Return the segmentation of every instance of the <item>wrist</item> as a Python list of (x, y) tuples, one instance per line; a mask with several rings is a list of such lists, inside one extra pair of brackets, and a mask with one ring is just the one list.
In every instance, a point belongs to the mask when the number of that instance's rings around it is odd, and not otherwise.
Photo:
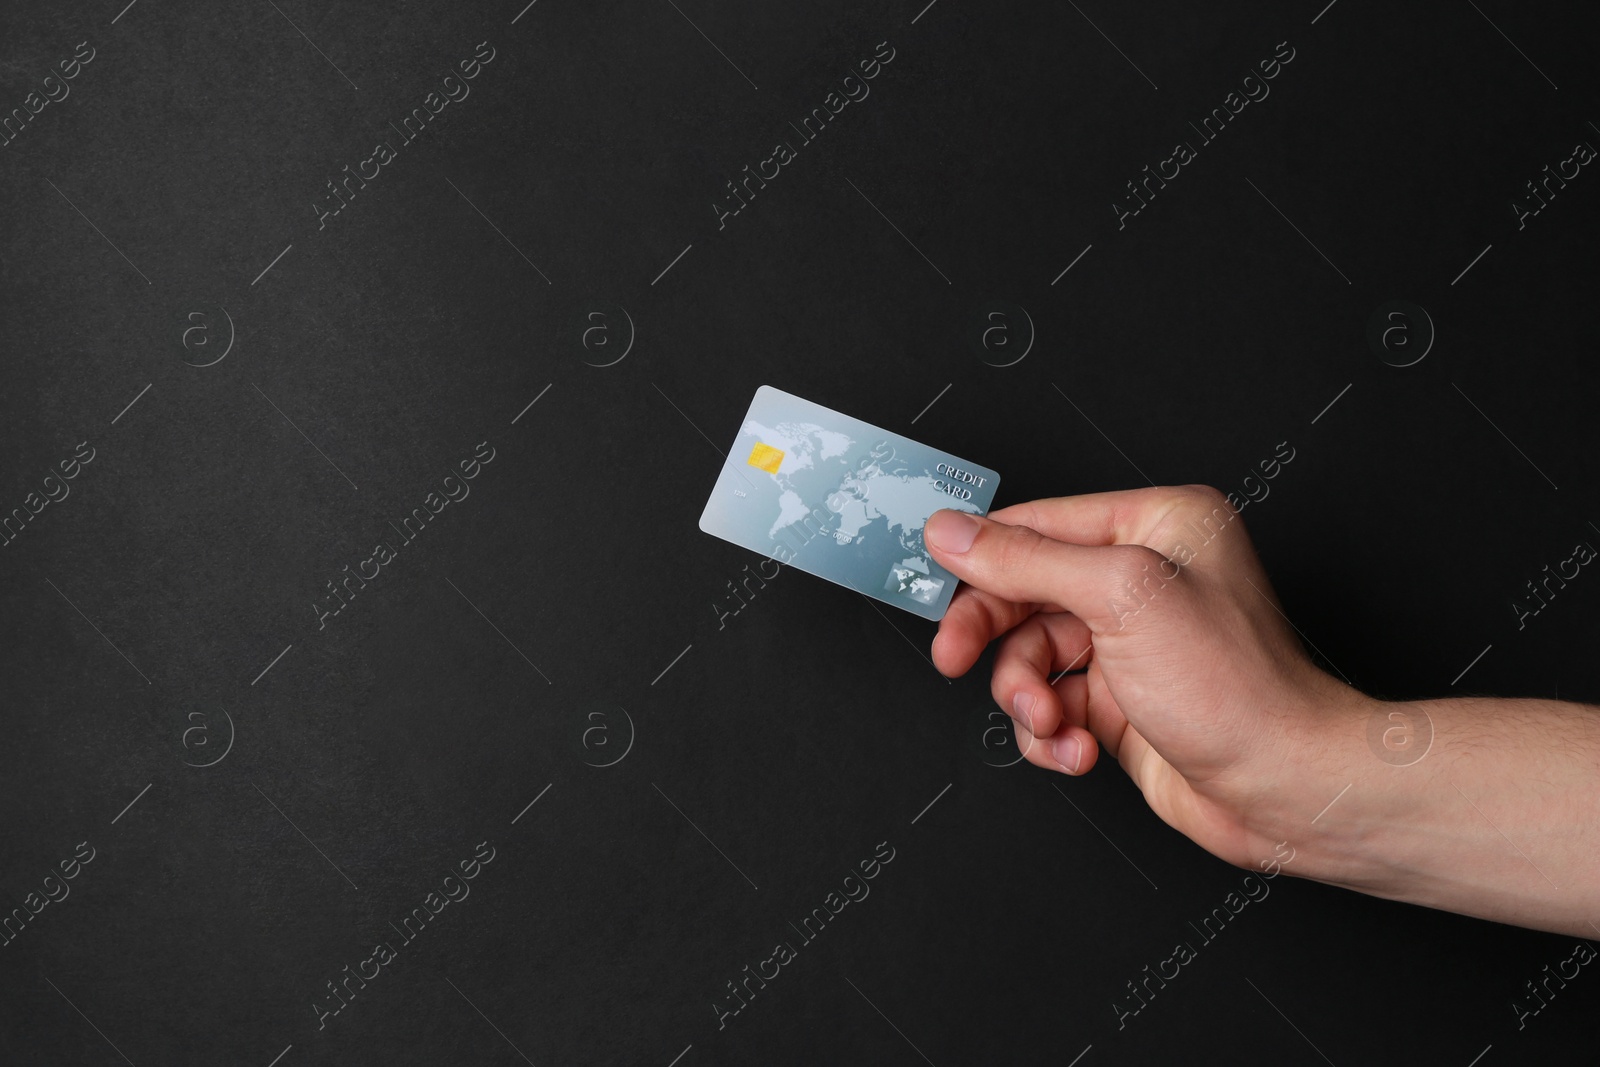
[(1413, 802), (1406, 796), (1442, 762), (1433, 747), (1432, 725), (1417, 705), (1379, 700), (1320, 672), (1305, 688), (1301, 708), (1286, 717), (1279, 748), (1272, 756), (1271, 785), (1245, 813), (1244, 828), (1261, 856), (1276, 856), (1289, 874), (1381, 895), (1393, 895), (1394, 871), (1379, 840)]
[(1288, 873), (1377, 896), (1542, 929), (1585, 933), (1600, 899), (1600, 861), (1577, 828), (1600, 824), (1600, 799), (1592, 785), (1600, 773), (1600, 717), (1579, 706), (1545, 701), (1468, 698), (1406, 702), (1382, 701), (1350, 691), (1330, 696), (1311, 729), (1315, 737), (1268, 825), (1273, 836), (1295, 848)]

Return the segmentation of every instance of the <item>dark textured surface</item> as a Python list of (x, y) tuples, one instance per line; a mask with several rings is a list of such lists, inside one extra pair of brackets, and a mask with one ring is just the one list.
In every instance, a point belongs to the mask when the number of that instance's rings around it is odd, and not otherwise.
[[(94, 858), (0, 948), (0, 1063), (304, 1063), (1364, 1063), (1575, 1062), (1592, 1054), (1598, 977), (1584, 973), (1520, 1031), (1510, 1002), (1573, 942), (1279, 879), (1123, 1029), (1112, 1005), (1242, 878), (1166, 829), (1111, 763), (1079, 781), (1008, 763), (983, 670), (948, 685), (923, 658), (934, 627), (787, 571), (717, 625), (748, 556), (694, 523), (749, 396), (766, 382), (996, 468), (1000, 500), (1196, 480), (1234, 491), (1285, 440), (1296, 455), (1244, 514), (1291, 614), (1322, 657), (1369, 691), (1400, 697), (1467, 691), (1596, 699), (1597, 578), (1579, 579), (1519, 631), (1512, 598), (1595, 530), (1593, 245), (1600, 194), (1588, 165), (1521, 227), (1513, 201), (1597, 131), (1590, 16), (1579, 4), (1083, 6), (960, 1), (741, 7), (698, 0), (427, 4), (97, 2), (0, 11), (0, 109), (21, 108), (1, 151), (0, 514), (61, 492), (0, 549), (4, 662), (0, 904), (18, 908), (83, 841)], [(1294, 56), (1211, 144), (1190, 130), (1283, 41)], [(883, 43), (893, 57), (811, 144), (790, 129)], [(393, 128), (483, 42), (494, 56), (410, 144)], [(392, 529), (485, 441), (494, 456), (410, 544)], [(885, 842), (894, 856), (813, 942), (792, 929)], [(1116, 201), (1181, 140), (1197, 157), (1120, 229)], [(782, 139), (796, 155), (736, 216), (724, 185)], [(383, 140), (395, 154), (336, 216), (325, 184)], [(337, 616), (314, 606), (385, 539), (399, 551)], [(798, 954), (737, 1016), (726, 987), (785, 940)], [(1367, 342), (1369, 318), (1392, 300), (1422, 306), (1438, 334), (1423, 360), (1427, 326), (1412, 312), (1388, 351)], [(383, 941), (396, 955), (336, 1016), (328, 988)], [(448, 883), (458, 895), (408, 944), (394, 925)], [(494, 857), (469, 883), (443, 880), (483, 842)], [(94, 55), (68, 82), (42, 80), (86, 40)], [(83, 441), (94, 456), (70, 481), (44, 481)]]

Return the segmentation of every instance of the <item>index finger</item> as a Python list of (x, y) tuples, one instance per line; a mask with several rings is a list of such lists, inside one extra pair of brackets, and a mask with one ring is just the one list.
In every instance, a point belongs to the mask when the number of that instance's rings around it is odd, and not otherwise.
[[(1112, 545), (1133, 531), (1123, 529), (1129, 517), (1149, 510), (1151, 491), (1143, 489), (1041, 499), (1017, 504), (989, 512), (988, 517), (998, 522), (1029, 527), (1050, 538), (1085, 545)], [(1038, 611), (1062, 611), (1060, 604), (1035, 602), (1015, 602), (963, 582), (948, 608), (932, 646), (932, 658), (938, 670), (950, 677), (959, 677), (973, 666), (986, 646)]]
[(937, 669), (948, 677), (959, 677), (970, 669), (991, 641), (1014, 628), (1041, 608), (1036, 602), (1019, 603), (1010, 601), (970, 585), (962, 584), (952, 599), (932, 644), (931, 657)]

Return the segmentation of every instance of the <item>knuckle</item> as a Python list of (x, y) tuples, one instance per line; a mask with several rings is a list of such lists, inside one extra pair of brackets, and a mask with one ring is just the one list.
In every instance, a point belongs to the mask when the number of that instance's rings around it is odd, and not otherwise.
[(952, 599), (941, 628), (945, 625), (955, 628), (967, 628), (986, 635), (992, 632), (991, 628), (994, 622), (993, 612), (983, 598), (978, 595), (978, 591), (970, 586), (962, 585), (957, 590)]
[(1116, 588), (1128, 585), (1138, 587), (1152, 580), (1170, 580), (1167, 575), (1170, 565), (1166, 557), (1158, 551), (1142, 545), (1127, 544), (1112, 547), (1108, 550), (1105, 576)]
[(1050, 652), (1049, 637), (1039, 617), (1035, 615), (1024, 621), (1002, 637), (997, 652), (997, 664), (1003, 663), (1006, 667), (1019, 666), (1037, 673), (1045, 673), (1044, 669), (1048, 664)]
[(1243, 526), (1243, 519), (1230, 494), (1208, 485), (1194, 484), (1167, 488), (1163, 504), (1161, 521), (1156, 525), (1160, 529), (1176, 531), (1185, 530), (1193, 532), (1207, 540), (1214, 534), (1233, 525)]
[(1177, 509), (1191, 513), (1197, 512), (1209, 513), (1218, 508), (1232, 509), (1226, 494), (1213, 486), (1202, 484), (1189, 484), (1171, 488), (1173, 506)]
[(1004, 525), (995, 531), (994, 554), (999, 567), (1009, 571), (1023, 572), (1028, 570), (1042, 542), (1040, 535), (1026, 526), (1014, 525)]

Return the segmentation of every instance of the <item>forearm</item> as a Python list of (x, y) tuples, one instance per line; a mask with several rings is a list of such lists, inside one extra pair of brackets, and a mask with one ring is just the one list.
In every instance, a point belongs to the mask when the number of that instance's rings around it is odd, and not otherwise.
[(1297, 789), (1301, 810), (1283, 812), (1278, 833), (1298, 850), (1291, 872), (1370, 894), (1529, 927), (1584, 936), (1600, 934), (1600, 709), (1558, 701), (1465, 698), (1406, 703), (1363, 701), (1357, 705), (1361, 721), (1343, 713), (1330, 723), (1316, 781), (1322, 790)]

